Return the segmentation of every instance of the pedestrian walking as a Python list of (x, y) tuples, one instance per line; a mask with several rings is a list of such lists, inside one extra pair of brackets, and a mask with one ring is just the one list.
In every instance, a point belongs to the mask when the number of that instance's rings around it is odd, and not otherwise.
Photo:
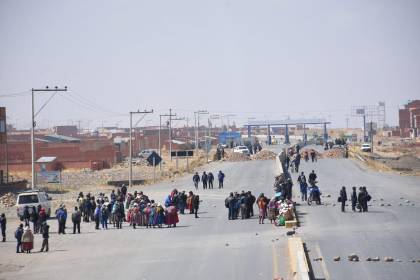
[(208, 185), (209, 189), (213, 189), (214, 176), (212, 172), (209, 172), (208, 175)]
[(49, 225), (45, 222), (43, 222), (41, 226), (42, 235), (43, 239), (42, 245), (40, 251), (41, 252), (43, 252), (45, 248), (46, 253), (47, 252), (49, 251)]
[(198, 190), (198, 185), (200, 181), (200, 177), (197, 171), (193, 177), (193, 179), (194, 185), (196, 190)]
[(25, 228), (27, 226), (29, 226), (30, 216), (29, 208), (30, 207), (26, 206), (24, 208), (23, 215), (23, 219), (25, 224)]
[(223, 187), (225, 176), (225, 174), (221, 171), (219, 171), (218, 175), (219, 189), (222, 189)]
[(23, 228), (23, 224), (21, 223), (15, 232), (15, 237), (17, 242), (16, 253), (23, 253), (22, 244)]
[(351, 200), (352, 210), (354, 212), (356, 211), (357, 199), (356, 187), (354, 185), (352, 188)]
[(307, 191), (308, 185), (307, 187), (306, 175), (305, 177), (304, 172), (301, 172), (301, 175), (299, 176), (297, 181), (299, 182), (300, 186), (301, 197), (302, 201), (307, 201)]
[(80, 230), (81, 216), (82, 215), (77, 206), (76, 208), (75, 206), (74, 211), (72, 214), (73, 230), (73, 234), (76, 234), (76, 228), (79, 235), (80, 234)]
[(201, 177), (201, 178), (203, 189), (207, 189), (208, 177), (208, 176), (205, 171), (204, 171)]
[(344, 185), (340, 191), (340, 195), (338, 199), (338, 202), (341, 202), (341, 211), (344, 212), (345, 212), (345, 206), (347, 199), (347, 195), (346, 190)]
[(3, 212), (0, 216), (0, 225), (2, 237), (2, 242), (5, 242), (6, 240), (6, 224), (7, 222), (6, 217), (4, 213)]

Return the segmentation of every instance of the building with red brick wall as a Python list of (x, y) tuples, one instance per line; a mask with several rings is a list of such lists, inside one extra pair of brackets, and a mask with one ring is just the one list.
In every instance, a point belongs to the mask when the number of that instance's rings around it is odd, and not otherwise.
[[(117, 151), (115, 146), (111, 140), (104, 140), (92, 139), (90, 140), (84, 140), (79, 143), (52, 143), (36, 141), (35, 144), (35, 158), (37, 159), (43, 156), (57, 157), (56, 169), (69, 169), (73, 168), (77, 169), (84, 168), (91, 168), (94, 166), (101, 166), (104, 168), (108, 168), (115, 164)], [(10, 172), (17, 171), (31, 171), (31, 147), (30, 142), (8, 142), (8, 154), (9, 168)], [(0, 157), (2, 158), (6, 156), (1, 150), (0, 153)]]
[(420, 100), (414, 100), (405, 105), (404, 108), (399, 110), (399, 124), (401, 137), (418, 137), (420, 130)]

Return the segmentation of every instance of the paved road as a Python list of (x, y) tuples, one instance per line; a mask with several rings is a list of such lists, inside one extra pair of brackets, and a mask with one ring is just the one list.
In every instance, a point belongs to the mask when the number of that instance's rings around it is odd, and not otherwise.
[[(133, 229), (126, 226), (121, 230), (95, 231), (92, 224), (82, 224), (82, 235), (65, 234), (65, 236), (51, 235), (51, 252), (27, 255), (14, 253), (15, 241), (0, 245), (0, 279), (56, 279), (58, 275), (63, 279), (119, 279), (123, 277), (127, 279), (270, 279), (278, 277), (289, 278), (285, 229), (277, 228), (269, 224), (259, 225), (257, 219), (228, 221), (224, 200), (230, 191), (250, 190), (255, 194), (262, 192), (272, 195), (274, 161), (254, 161), (249, 162), (213, 164), (207, 167), (215, 173), (220, 169), (225, 171), (227, 177), (224, 190), (198, 191), (203, 202), (199, 213), (200, 219), (194, 219), (191, 215), (182, 216), (180, 224), (174, 229)], [(191, 178), (189, 176), (172, 183), (165, 183), (144, 187), (143, 190), (152, 197), (161, 201), (175, 186), (180, 190), (192, 190)], [(9, 224), (9, 239), (10, 241), (17, 222)], [(40, 248), (40, 240), (37, 235), (36, 248)], [(56, 222), (51, 220), (53, 232), (56, 228)]]
[[(420, 279), (420, 263), (410, 263), (410, 259), (420, 259), (420, 178), (387, 173), (380, 173), (367, 170), (355, 161), (346, 159), (323, 159), (315, 163), (302, 163), (301, 168), (307, 175), (313, 168), (318, 175), (320, 187), (324, 195), (330, 194), (331, 198), (323, 198), (328, 205), (316, 206), (309, 206), (305, 204), (299, 207), (301, 227), (299, 231), (306, 242), (317, 279)], [(351, 186), (366, 186), (373, 199), (368, 213), (352, 213), (349, 206), (346, 213), (341, 213), (337, 200), (339, 191), (342, 185), (347, 187), (349, 197)], [(365, 262), (366, 257), (389, 256), (404, 262), (385, 263), (382, 261), (378, 263)], [(347, 261), (347, 256), (352, 253), (356, 253), (362, 258), (360, 263), (352, 263)], [(342, 261), (338, 262), (333, 261), (334, 256), (341, 256)], [(318, 257), (323, 257), (323, 261), (312, 261)], [(393, 205), (381, 207), (381, 203)], [(293, 174), (294, 182), (298, 175)], [(410, 204), (404, 201), (410, 199)], [(333, 208), (332, 203), (338, 204)]]

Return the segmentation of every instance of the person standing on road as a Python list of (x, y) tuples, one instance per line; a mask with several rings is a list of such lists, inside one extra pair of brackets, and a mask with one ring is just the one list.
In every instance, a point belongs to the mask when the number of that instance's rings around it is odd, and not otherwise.
[(309, 175), (309, 182), (311, 185), (315, 184), (317, 177), (317, 176), (314, 171), (313, 169), (312, 171)]
[(268, 198), (265, 197), (263, 193), (261, 193), (257, 200), (257, 204), (259, 209), (259, 224), (264, 224), (264, 220), (266, 217), (267, 216), (267, 212)]
[(312, 162), (315, 162), (316, 160), (316, 154), (315, 150), (312, 149), (310, 152), (310, 154)]
[(43, 239), (42, 245), (40, 251), (41, 253), (45, 249), (46, 252), (50, 251), (49, 250), (49, 241), (48, 243), (49, 237), (49, 225), (45, 222), (43, 222), (41, 226), (42, 235)]
[(306, 175), (305, 177), (304, 172), (301, 172), (301, 175), (299, 176), (297, 181), (298, 181), (300, 185), (300, 189), (302, 201), (306, 201), (307, 199), (307, 188)]
[(222, 189), (223, 187), (224, 180), (225, 178), (225, 174), (220, 170), (218, 174), (219, 189)]
[(15, 232), (15, 237), (17, 241), (16, 253), (23, 253), (22, 244), (23, 228), (23, 224), (21, 223)]
[(372, 200), (371, 199), (371, 196), (369, 195), (365, 186), (363, 186), (362, 189), (364, 193), (363, 208), (363, 212), (368, 212), (368, 201)]
[(64, 210), (63, 205), (61, 205), (60, 208), (59, 208), (56, 216), (58, 221), (58, 234), (65, 234), (65, 223), (67, 218), (67, 214)]
[(234, 215), (235, 199), (233, 193), (231, 192), (229, 196), (225, 199), (225, 207), (228, 208), (228, 220), (235, 220)]
[(354, 212), (356, 211), (357, 199), (356, 187), (354, 185), (352, 188), (351, 201), (352, 207), (352, 211)]
[(73, 234), (76, 234), (76, 228), (78, 232), (79, 235), (80, 233), (80, 229), (81, 217), (81, 213), (78, 208), (79, 207), (75, 207), (74, 210), (76, 211), (72, 213), (73, 232)]
[(4, 213), (2, 213), (0, 217), (0, 225), (2, 237), (2, 242), (5, 242), (6, 240), (6, 217)]
[(196, 190), (198, 190), (198, 185), (200, 181), (200, 177), (197, 171), (193, 177), (193, 179), (194, 185)]
[(294, 161), (295, 169), (296, 172), (299, 172), (299, 167), (301, 159), (301, 154), (299, 153), (297, 153)]
[(34, 246), (34, 236), (29, 226), (27, 226), (24, 231), (23, 235), (22, 236), (22, 250), (27, 253), (30, 253)]
[(199, 218), (198, 215), (198, 211), (200, 202), (199, 195), (193, 195), (192, 201), (194, 212), (195, 218)]
[(203, 189), (207, 189), (208, 176), (205, 171), (204, 171), (201, 177), (202, 185), (203, 185)]
[(287, 154), (285, 158), (285, 162), (286, 168), (284, 169), (288, 170), (289, 168), (290, 162), (290, 158)]
[(347, 199), (347, 195), (346, 190), (344, 185), (340, 191), (339, 202), (341, 202), (341, 211), (344, 212), (345, 212), (345, 206)]
[(98, 204), (94, 212), (95, 230), (99, 230), (100, 217), (101, 209), (99, 204)]
[(180, 211), (180, 214), (184, 214), (187, 203), (187, 194), (186, 196), (185, 191), (183, 191), (179, 194), (178, 207)]
[(24, 208), (23, 215), (23, 219), (25, 224), (25, 228), (27, 226), (29, 226), (30, 216), (29, 210), (29, 206), (25, 206)]
[(252, 191), (248, 191), (249, 203), (247, 206), (248, 212), (250, 212), (246, 215), (249, 217), (253, 217), (254, 216), (253, 205), (256, 201), (256, 197), (250, 192)]
[(213, 189), (213, 186), (214, 176), (212, 172), (209, 172), (208, 175), (208, 185), (209, 189)]

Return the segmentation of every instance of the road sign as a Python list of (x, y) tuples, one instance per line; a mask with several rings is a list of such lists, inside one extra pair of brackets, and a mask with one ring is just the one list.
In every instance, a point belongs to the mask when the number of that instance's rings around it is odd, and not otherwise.
[(181, 151), (172, 151), (171, 153), (171, 157), (192, 157), (194, 153), (194, 151), (192, 150), (185, 150)]
[(162, 160), (162, 159), (157, 153), (153, 151), (147, 158), (148, 163), (153, 166), (159, 165)]

